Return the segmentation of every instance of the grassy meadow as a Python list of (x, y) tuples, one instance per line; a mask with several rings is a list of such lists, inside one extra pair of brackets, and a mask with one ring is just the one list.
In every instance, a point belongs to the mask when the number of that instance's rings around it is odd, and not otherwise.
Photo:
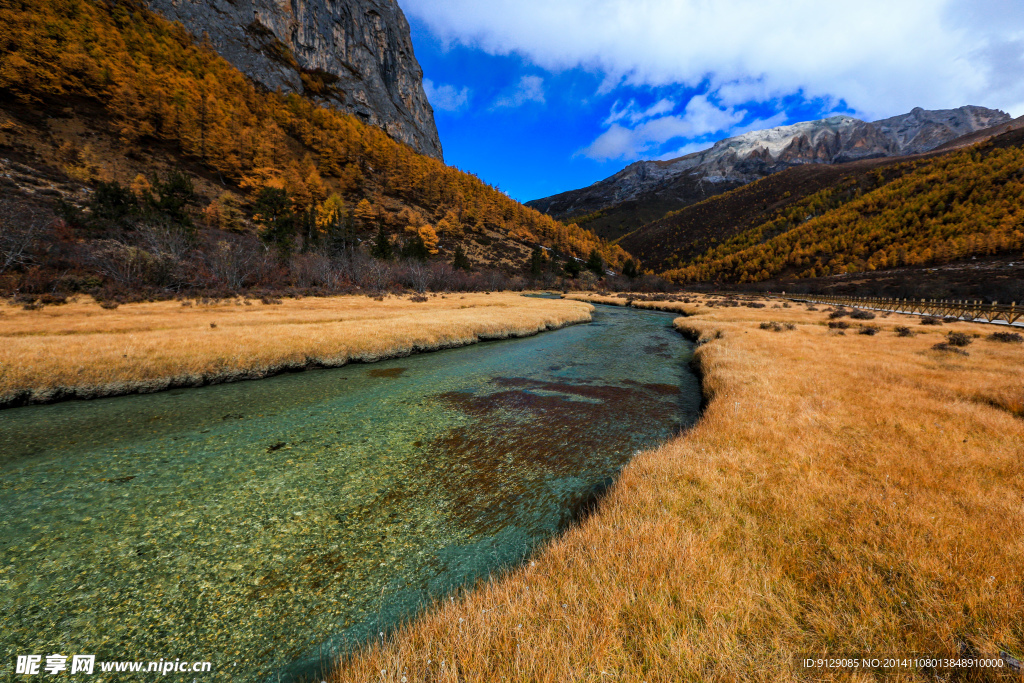
[[(553, 542), (526, 565), (433, 607), (427, 614), (338, 667), (332, 682), (365, 681), (747, 681), (873, 679), (873, 674), (801, 670), (798, 654), (898, 656), (913, 652), (943, 655), (1024, 653), (1024, 467), (1024, 344), (996, 342), (987, 336), (1006, 327), (964, 323), (926, 325), (917, 317), (883, 313), (873, 320), (829, 319), (829, 309), (762, 300), (764, 308), (725, 306), (719, 298), (690, 295), (691, 303), (659, 303), (689, 313), (674, 324), (701, 343), (695, 360), (703, 375), (708, 407), (698, 426), (667, 444), (636, 456), (594, 515)], [(929, 672), (905, 668), (891, 680), (934, 680)], [(952, 331), (963, 333), (971, 343), (936, 351)], [(943, 680), (988, 680), (992, 674), (977, 671)]]
[(210, 303), (169, 301), (128, 304), (106, 310), (90, 299), (33, 310), (7, 305), (0, 306), (0, 403), (44, 401), (56, 394), (105, 395), (163, 388), (171, 383), (198, 384), (234, 378), (258, 377), (293, 368), (342, 365), (353, 360), (366, 361), (405, 355), (415, 351), (461, 346), (485, 339), (521, 336), (590, 319), (591, 306), (586, 303), (524, 297), (513, 293), (435, 295), (418, 301), (390, 296), (381, 300), (356, 296), (278, 300), (278, 304), (242, 299), (221, 300)]

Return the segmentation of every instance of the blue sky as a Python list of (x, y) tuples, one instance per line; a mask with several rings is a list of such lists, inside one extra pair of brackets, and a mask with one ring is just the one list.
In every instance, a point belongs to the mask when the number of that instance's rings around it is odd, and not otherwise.
[(869, 120), (906, 112), (915, 106), (946, 109), (968, 103), (1001, 108), (1016, 116), (1024, 113), (1024, 12), (1016, 0), (860, 0), (855, 13), (846, 5), (805, 0), (717, 0), (545, 0), (402, 0), (448, 163), (474, 173), (522, 201), (588, 185), (639, 159), (670, 158), (710, 146), (714, 141), (746, 131), (845, 113)]

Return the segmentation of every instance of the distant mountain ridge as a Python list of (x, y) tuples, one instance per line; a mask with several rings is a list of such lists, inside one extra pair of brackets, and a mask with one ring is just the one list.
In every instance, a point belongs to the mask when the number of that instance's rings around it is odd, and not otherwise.
[(528, 202), (527, 205), (559, 218), (567, 218), (602, 212), (588, 227), (606, 237), (615, 238), (663, 214), (794, 166), (805, 164), (829, 164), (866, 159), (923, 153), (967, 134), (1009, 122), (1012, 118), (1004, 112), (975, 106), (964, 106), (956, 109), (928, 111), (917, 108), (906, 114), (869, 123), (849, 116), (837, 116), (746, 133), (719, 141), (708, 149), (667, 161), (641, 161), (631, 164), (618, 173), (591, 186)]
[[(1024, 242), (1024, 116), (968, 135), (920, 155), (863, 159), (843, 164), (800, 164), (671, 213), (628, 234), (617, 244), (642, 261), (644, 267), (678, 282), (713, 282), (735, 284), (838, 276), (849, 278), (895, 269), (906, 269), (901, 276), (887, 276), (901, 296), (949, 297), (953, 290), (940, 288), (958, 281), (999, 300), (1020, 301), (1024, 292), (1024, 279), (999, 265), (932, 280), (937, 289), (918, 289), (916, 283), (923, 269), (970, 261), (971, 266), (994, 258), (1013, 268)], [(832, 286), (823, 279), (812, 287)]]

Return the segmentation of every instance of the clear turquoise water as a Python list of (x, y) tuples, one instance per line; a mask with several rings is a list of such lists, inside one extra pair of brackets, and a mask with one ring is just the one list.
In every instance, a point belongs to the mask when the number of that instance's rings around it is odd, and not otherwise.
[(0, 413), (0, 643), (10, 664), (16, 654), (95, 654), (98, 660), (210, 659), (215, 673), (202, 680), (300, 679), (331, 659), (388, 630), (437, 598), (515, 564), (582, 514), (593, 497), (639, 449), (654, 445), (696, 420), (700, 399), (699, 384), (686, 367), (693, 348), (670, 328), (672, 315), (599, 306), (593, 322), (526, 339), (495, 342), (403, 359), (200, 389), (9, 410)]

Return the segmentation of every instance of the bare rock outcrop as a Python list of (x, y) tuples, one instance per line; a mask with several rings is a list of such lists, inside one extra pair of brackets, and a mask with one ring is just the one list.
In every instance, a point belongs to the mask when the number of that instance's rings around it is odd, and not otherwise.
[(442, 150), (430, 105), (422, 87), (422, 71), (414, 55), (408, 22), (395, 0), (146, 0), (148, 6), (168, 19), (181, 22), (196, 38), (206, 37), (217, 52), (253, 80), (272, 90), (300, 93), (336, 107), (386, 131), (392, 138), (406, 143), (423, 154), (442, 159)]

